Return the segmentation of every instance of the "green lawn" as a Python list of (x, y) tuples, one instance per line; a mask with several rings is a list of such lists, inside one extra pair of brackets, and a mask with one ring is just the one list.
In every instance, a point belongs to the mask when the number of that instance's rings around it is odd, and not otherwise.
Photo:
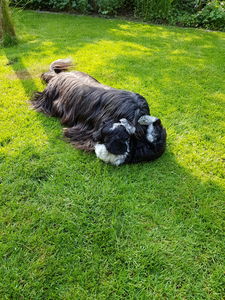
[[(224, 295), (224, 241), (223, 230), (224, 178), (223, 167), (224, 157), (225, 33), (161, 26), (91, 17), (15, 11), (17, 32), (22, 42), (16, 47), (0, 49), (0, 168), (1, 207), (0, 217), (0, 299), (148, 299), (222, 299)], [(94, 156), (75, 149), (63, 140), (62, 127), (57, 119), (49, 118), (30, 109), (28, 101), (34, 91), (44, 89), (39, 77), (54, 59), (72, 57), (76, 63), (77, 70), (87, 72), (102, 82), (111, 86), (140, 93), (149, 101), (152, 115), (160, 117), (168, 133), (168, 146), (165, 154), (155, 162), (117, 167), (106, 165)]]

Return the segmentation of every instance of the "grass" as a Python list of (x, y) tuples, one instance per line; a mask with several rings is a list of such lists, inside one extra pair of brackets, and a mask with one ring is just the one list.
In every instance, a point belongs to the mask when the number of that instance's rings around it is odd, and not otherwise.
[[(17, 34), (22, 40), (19, 45), (11, 48), (0, 49), (0, 114), (0, 165), (1, 169), (0, 252), (0, 299), (217, 299), (222, 299), (224, 295), (224, 248), (223, 223), (224, 175), (223, 171), (224, 151), (224, 106), (225, 92), (224, 79), (225, 33), (152, 25), (121, 20), (114, 20), (80, 16), (59, 15), (26, 11), (16, 13)], [(30, 110), (27, 102), (34, 91), (44, 89), (39, 77), (54, 59), (72, 57), (76, 62), (76, 69), (89, 73), (104, 83), (119, 88), (135, 91), (146, 97), (150, 105), (152, 114), (161, 118), (168, 133), (168, 145), (166, 153), (159, 159), (151, 163), (114, 167), (97, 160), (95, 156), (75, 149), (62, 139), (62, 127), (57, 119), (47, 117)]]

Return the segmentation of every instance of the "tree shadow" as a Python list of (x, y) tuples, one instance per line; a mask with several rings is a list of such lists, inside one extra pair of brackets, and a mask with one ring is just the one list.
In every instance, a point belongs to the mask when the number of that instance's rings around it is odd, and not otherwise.
[[(15, 73), (16, 78), (19, 79), (27, 96), (30, 97), (32, 93), (38, 89), (33, 78), (31, 74), (26, 67), (23, 62), (23, 58), (20, 56), (12, 54), (12, 52), (7, 50), (7, 48), (4, 49), (4, 50), (6, 58), (8, 59), (7, 66), (11, 66)], [(19, 64), (19, 69), (18, 67)]]

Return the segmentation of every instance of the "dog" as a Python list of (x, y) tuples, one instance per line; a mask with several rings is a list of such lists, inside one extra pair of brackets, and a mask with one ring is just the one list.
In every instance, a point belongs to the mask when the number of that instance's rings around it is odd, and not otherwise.
[[(125, 163), (137, 163), (145, 161), (150, 161), (154, 160), (159, 157), (164, 153), (166, 145), (166, 131), (163, 127), (161, 123), (160, 119), (148, 115), (144, 115), (138, 119), (138, 124), (142, 126), (143, 133), (139, 136), (134, 135), (135, 131), (134, 128), (131, 135), (127, 129), (127, 119), (121, 119), (119, 123), (115, 123), (117, 128), (112, 128), (105, 131), (105, 129), (102, 130), (102, 135), (98, 139), (99, 142), (95, 145), (95, 152), (97, 157), (106, 162), (118, 166)], [(115, 134), (120, 136), (120, 139), (126, 143), (126, 149), (124, 149), (120, 152), (116, 153), (107, 147), (108, 143), (115, 135)], [(117, 129), (119, 126), (124, 128)], [(111, 136), (109, 133), (111, 129)], [(119, 147), (114, 150), (120, 149)]]
[(46, 89), (42, 92), (36, 92), (31, 100), (32, 106), (35, 110), (60, 119), (62, 125), (68, 126), (64, 130), (64, 135), (76, 148), (88, 151), (95, 151), (97, 157), (106, 162), (117, 166), (126, 163), (134, 163), (153, 160), (162, 155), (165, 149), (166, 141), (166, 131), (163, 127), (160, 120), (154, 117), (150, 116), (150, 110), (146, 99), (142, 96), (136, 93), (117, 89), (104, 85), (88, 74), (78, 71), (67, 71), (73, 65), (70, 59), (60, 59), (53, 62), (50, 66), (49, 72), (44, 73), (40, 76), (47, 85)]

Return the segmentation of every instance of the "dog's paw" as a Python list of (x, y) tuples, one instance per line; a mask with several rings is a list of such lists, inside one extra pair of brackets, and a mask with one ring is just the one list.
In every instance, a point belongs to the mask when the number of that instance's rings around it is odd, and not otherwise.
[(138, 123), (141, 125), (148, 125), (152, 124), (158, 120), (158, 118), (148, 115), (143, 115), (143, 116), (139, 118)]
[(122, 125), (123, 125), (128, 133), (130, 134), (134, 134), (136, 129), (135, 128), (127, 119), (124, 118), (120, 119), (121, 126)]

